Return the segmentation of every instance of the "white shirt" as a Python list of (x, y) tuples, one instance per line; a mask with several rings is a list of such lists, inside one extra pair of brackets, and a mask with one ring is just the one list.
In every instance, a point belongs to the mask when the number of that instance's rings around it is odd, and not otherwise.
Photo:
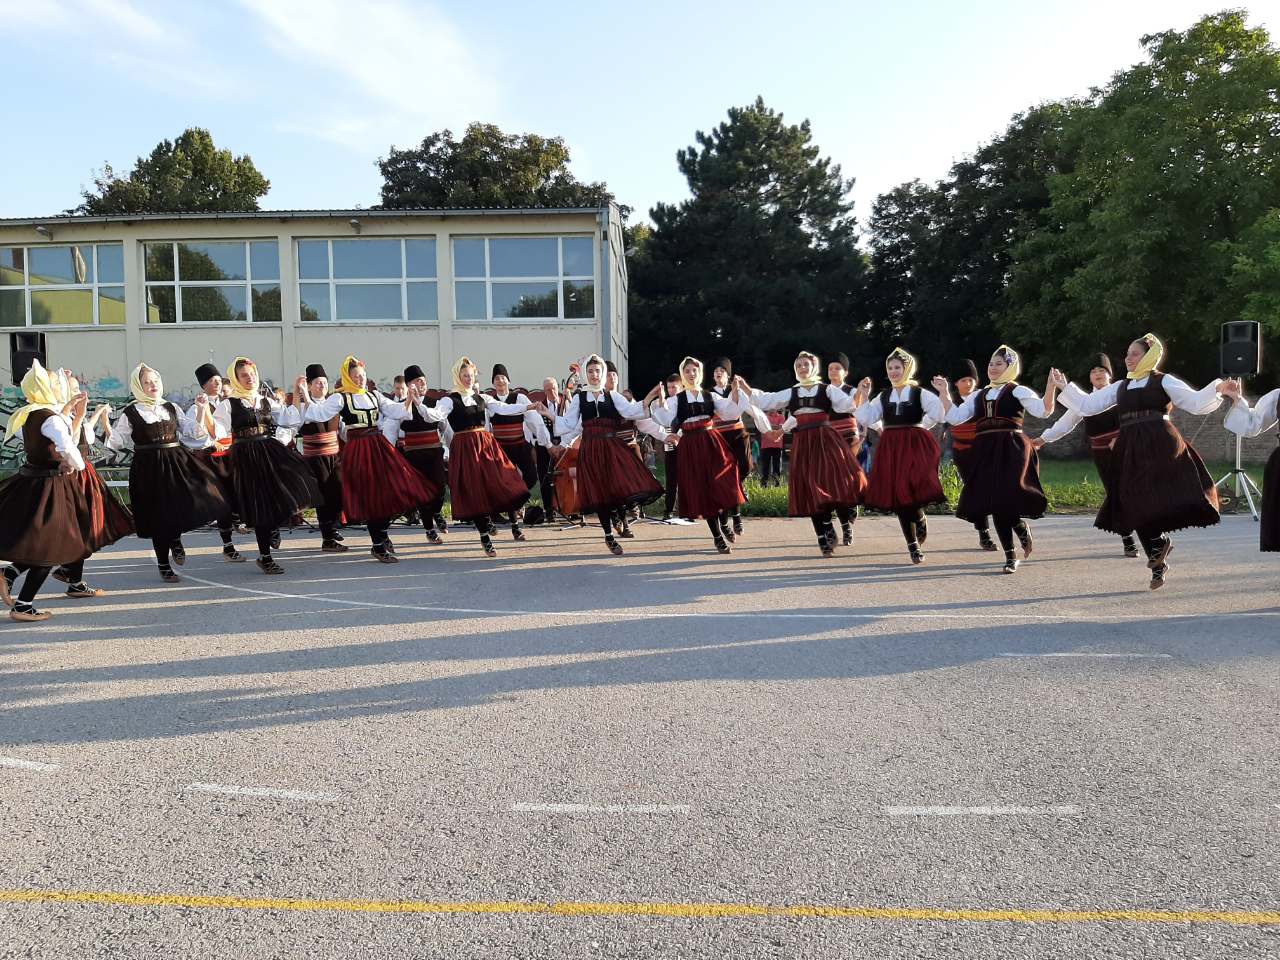
[(1226, 417), (1225, 426), (1234, 433), (1246, 438), (1252, 438), (1277, 425), (1278, 415), (1277, 407), (1280, 403), (1280, 389), (1275, 389), (1264, 395), (1252, 409), (1246, 399), (1242, 397), (1234, 402), (1231, 410)]
[[(130, 419), (122, 412), (113, 426), (113, 431), (107, 442), (107, 447), (114, 451), (121, 450), (126, 443), (132, 445), (132, 424)], [(175, 406), (177, 417), (177, 431), (180, 441), (185, 435), (192, 438), (207, 437), (207, 432), (202, 422), (197, 418), (190, 417), (180, 408)], [(170, 418), (166, 404), (162, 401), (156, 405), (133, 402), (125, 407), (132, 406), (144, 422), (150, 424), (169, 421)]]
[[(551, 436), (541, 415), (535, 410), (526, 410), (524, 414), (523, 431), (526, 442), (546, 447), (551, 447)], [(511, 404), (520, 394), (509, 393), (501, 397), (494, 395), (494, 399), (500, 403)], [(492, 417), (494, 413), (502, 414), (489, 406), (486, 410), (486, 419), (488, 425), (492, 431)]]
[[(653, 420), (662, 426), (668, 428), (672, 426), (678, 409), (679, 399), (682, 393), (688, 403), (700, 402), (702, 398), (700, 394), (686, 389), (675, 395), (653, 401), (649, 412)], [(739, 418), (750, 404), (750, 398), (740, 393), (741, 401), (734, 401), (729, 397), (723, 397), (712, 391), (708, 391), (712, 400), (714, 412), (723, 420), (730, 421)], [(697, 422), (710, 417), (704, 416), (689, 417), (689, 422)]]
[(62, 415), (56, 413), (45, 419), (40, 430), (41, 434), (52, 442), (57, 453), (61, 456), (62, 460), (70, 465), (77, 471), (85, 470), (85, 463), (72, 436), (71, 426), (67, 419)]
[[(946, 418), (940, 398), (934, 392), (915, 386), (905, 385), (891, 389), (888, 402), (892, 404), (908, 403), (911, 399), (913, 390), (918, 392), (924, 415), (919, 426), (924, 429), (928, 429)], [(854, 413), (859, 425), (879, 430), (883, 429), (881, 422), (884, 414), (880, 393), (876, 393), (866, 402), (856, 409)]]
[[(946, 414), (946, 422), (953, 425), (962, 424), (974, 418), (977, 414), (979, 403), (989, 399), (995, 399), (1007, 385), (988, 387), (972, 393), (958, 405), (952, 407)], [(1034, 417), (1041, 418), (1046, 417), (1046, 407), (1042, 397), (1031, 388), (1021, 385), (1015, 385), (1012, 391), (1013, 396), (1020, 402), (1024, 410)]]
[[(215, 429), (215, 435), (210, 437), (206, 431), (203, 435), (199, 437), (184, 435), (180, 435), (181, 442), (190, 449), (200, 450), (215, 446), (218, 439), (223, 439), (230, 435), (215, 419), (214, 425)], [(187, 409), (187, 415), (193, 422), (199, 419), (199, 406), (194, 403)], [(208, 403), (211, 414), (221, 401), (209, 398)]]
[[(580, 398), (585, 397), (587, 402), (602, 402), (607, 392), (600, 389), (593, 390), (587, 389), (573, 395), (566, 404), (563, 414), (555, 418), (555, 433), (563, 438), (571, 436), (580, 430), (582, 420), (580, 406)], [(640, 421), (649, 416), (642, 401), (628, 401), (619, 391), (607, 391), (617, 412), (623, 419)]]
[[(1213, 412), (1221, 405), (1222, 398), (1216, 391), (1221, 380), (1216, 378), (1198, 392), (1179, 379), (1165, 373), (1161, 384), (1174, 406), (1194, 415), (1203, 415)], [(1086, 394), (1072, 382), (1059, 395), (1064, 405), (1084, 416), (1091, 416), (1106, 411), (1117, 404), (1119, 387), (1126, 380), (1120, 380), (1102, 389)], [(1147, 384), (1149, 377), (1128, 381), (1129, 389), (1139, 389)]]
[[(838, 387), (828, 384), (819, 384), (811, 387), (788, 388), (784, 390), (768, 393), (757, 390), (752, 391), (752, 401), (763, 410), (773, 410), (785, 408), (790, 402), (793, 388), (797, 391), (800, 398), (812, 398), (818, 395), (819, 390), (824, 390), (831, 403), (832, 410), (837, 413), (847, 413), (853, 410), (854, 395), (846, 393)], [(801, 410), (805, 409), (802, 405)]]
[(218, 402), (213, 413), (215, 423), (225, 437), (232, 435), (232, 403), (240, 404), (246, 407), (259, 407), (265, 399), (277, 428), (285, 428), (296, 427), (302, 423), (301, 413), (296, 406), (285, 406), (273, 397), (260, 397), (250, 401), (235, 397), (229, 397)]
[[(388, 440), (394, 444), (398, 435), (399, 423), (409, 415), (405, 401), (397, 401), (372, 392), (350, 394), (353, 408), (360, 410), (379, 409), (378, 428)], [(343, 411), (345, 394), (335, 392), (319, 402), (309, 397), (305, 398), (301, 423), (324, 423)], [(339, 435), (346, 435), (346, 424), (339, 421)], [(390, 433), (392, 423), (397, 433)]]
[[(501, 402), (489, 395), (472, 392), (461, 396), (461, 401), (465, 407), (474, 407), (478, 402), (485, 405), (486, 419), (490, 413), (515, 415), (524, 413), (529, 408), (529, 398), (524, 395), (517, 395), (516, 400), (510, 403)], [(418, 406), (419, 411), (426, 419), (438, 422), (445, 422), (454, 407), (452, 396), (447, 395), (437, 400), (434, 407)]]

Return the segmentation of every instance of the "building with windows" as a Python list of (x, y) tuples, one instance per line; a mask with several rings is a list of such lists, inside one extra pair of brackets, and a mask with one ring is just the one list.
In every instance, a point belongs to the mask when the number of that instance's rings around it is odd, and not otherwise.
[(486, 383), (492, 363), (506, 363), (515, 383), (536, 388), (547, 375), (566, 376), (568, 362), (594, 351), (627, 369), (627, 282), (621, 218), (616, 205), (598, 208), (548, 209), (335, 210), (156, 214), (0, 219), (0, 333), (8, 336), (9, 352), (0, 351), (4, 392), (12, 397), (14, 374), (42, 352), (49, 366), (71, 368), (99, 396), (126, 396), (128, 372), (141, 360), (163, 372), (168, 395), (194, 394), (193, 370), (208, 360), (223, 369), (238, 353), (255, 358), (264, 377), (287, 388), (308, 363), (321, 362), (335, 378), (338, 364), (349, 352), (362, 358), (380, 385), (414, 362), (426, 370), (432, 386), (448, 386), (451, 363), (464, 354), (474, 358)]

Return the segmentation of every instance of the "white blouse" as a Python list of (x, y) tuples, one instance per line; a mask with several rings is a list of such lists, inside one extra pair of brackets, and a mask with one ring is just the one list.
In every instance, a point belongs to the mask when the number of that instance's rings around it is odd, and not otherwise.
[[(581, 422), (580, 397), (585, 396), (588, 402), (599, 402), (605, 397), (605, 390), (588, 390), (580, 393), (576, 392), (566, 405), (563, 414), (555, 418), (555, 432), (559, 436), (571, 435), (580, 428)], [(639, 401), (629, 401), (617, 390), (608, 392), (615, 408), (623, 419), (640, 421), (648, 416), (643, 403)]]
[[(837, 413), (847, 413), (853, 410), (854, 393), (847, 394), (838, 387), (828, 384), (819, 384), (814, 386), (796, 388), (800, 399), (817, 397), (820, 390), (824, 390), (831, 402), (832, 410)], [(775, 410), (784, 408), (790, 403), (793, 387), (784, 390), (768, 393), (752, 389), (752, 402), (763, 410)]]
[(1252, 409), (1246, 399), (1242, 397), (1234, 402), (1231, 410), (1226, 417), (1225, 424), (1226, 428), (1245, 438), (1255, 437), (1277, 425), (1278, 415), (1277, 407), (1280, 403), (1280, 389), (1275, 389), (1264, 395)]
[[(397, 434), (391, 432), (393, 423), (397, 432), (400, 421), (408, 416), (406, 401), (397, 401), (380, 394), (366, 392), (351, 394), (353, 408), (360, 410), (379, 409), (378, 428), (388, 440), (394, 444)], [(305, 397), (300, 423), (323, 423), (338, 415), (344, 408), (344, 394), (335, 392), (320, 401)], [(346, 436), (346, 424), (339, 421), (339, 435)], [(292, 424), (278, 422), (278, 426), (291, 426)]]
[[(1216, 378), (1198, 392), (1176, 377), (1165, 374), (1162, 381), (1163, 388), (1175, 406), (1193, 415), (1203, 415), (1215, 411), (1220, 405), (1223, 399), (1216, 391), (1221, 380)], [(1086, 394), (1072, 382), (1059, 395), (1064, 405), (1084, 416), (1091, 416), (1106, 411), (1117, 404), (1119, 387), (1126, 380), (1120, 380), (1102, 389)], [(1149, 376), (1128, 382), (1130, 389), (1139, 389), (1147, 384)]]
[(47, 418), (41, 426), (41, 435), (52, 442), (57, 453), (61, 456), (62, 460), (70, 465), (77, 471), (85, 470), (85, 463), (72, 436), (71, 426), (67, 419), (62, 415), (56, 413)]
[(237, 397), (228, 397), (218, 402), (213, 412), (216, 428), (221, 431), (221, 436), (230, 436), (232, 432), (232, 403), (258, 407), (265, 398), (277, 428), (290, 428), (298, 426), (302, 423), (302, 415), (296, 406), (285, 406), (273, 397), (258, 398), (251, 402)]
[[(890, 389), (889, 403), (896, 405), (910, 402), (912, 390), (918, 391), (924, 416), (919, 426), (927, 430), (947, 418), (941, 400), (934, 392), (916, 386), (904, 385), (903, 387)], [(861, 426), (881, 430), (884, 412), (881, 400), (881, 394), (878, 392), (854, 411), (857, 421)]]
[[(460, 396), (464, 407), (474, 407), (478, 402), (485, 405), (486, 418), (491, 414), (515, 415), (524, 413), (531, 403), (526, 395), (517, 395), (515, 402), (505, 403), (497, 400), (490, 395), (473, 393)], [(427, 419), (437, 422), (446, 421), (448, 416), (453, 410), (454, 404), (451, 396), (447, 395), (437, 400), (434, 407), (418, 406), (419, 412)]]
[[(526, 443), (548, 447), (552, 446), (550, 434), (542, 417), (536, 410), (527, 409), (524, 414), (523, 431)], [(502, 397), (493, 396), (496, 402), (504, 404), (512, 404), (514, 399), (523, 395), (509, 393)], [(503, 414), (491, 407), (486, 407), (486, 416), (488, 424), (492, 427), (491, 418), (494, 413)]]
[[(723, 397), (716, 393), (709, 391), (715, 412), (724, 420), (731, 421), (740, 417), (750, 404), (750, 399), (740, 393), (741, 401), (735, 402), (729, 397)], [(680, 393), (666, 398), (653, 401), (649, 411), (651, 418), (663, 427), (669, 428), (673, 423), (678, 408)], [(700, 402), (700, 395), (688, 390), (683, 391), (688, 403)], [(693, 423), (708, 418), (700, 416), (690, 418)]]
[[(231, 434), (214, 418), (215, 435), (210, 437), (206, 430), (202, 436), (198, 437), (185, 435), (180, 435), (180, 439), (183, 444), (191, 449), (200, 450), (214, 446), (217, 439), (223, 439)], [(199, 420), (199, 406), (194, 403), (187, 409), (187, 417), (193, 422)], [(215, 411), (218, 402), (213, 402), (209, 407), (211, 414)]]
[[(177, 431), (179, 440), (202, 438), (209, 435), (200, 419), (188, 416), (186, 412), (175, 405), (177, 416)], [(119, 451), (127, 443), (132, 445), (132, 421), (122, 412), (113, 425), (111, 434), (106, 445), (110, 450)], [(158, 404), (146, 404), (134, 402), (125, 407), (132, 406), (144, 422), (151, 424), (169, 421), (170, 417), (164, 401)]]
[[(955, 425), (964, 423), (974, 418), (978, 411), (977, 403), (996, 398), (1005, 386), (991, 386), (982, 390), (973, 392), (958, 405), (952, 407), (946, 414), (946, 422)], [(1046, 407), (1042, 397), (1031, 388), (1017, 384), (1012, 391), (1014, 397), (1019, 400), (1024, 410), (1034, 417), (1041, 418), (1046, 417)]]

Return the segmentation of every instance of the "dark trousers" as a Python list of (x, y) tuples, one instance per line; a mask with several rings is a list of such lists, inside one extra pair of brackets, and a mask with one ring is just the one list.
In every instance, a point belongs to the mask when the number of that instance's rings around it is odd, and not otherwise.
[(669, 515), (675, 512), (678, 492), (677, 449), (664, 450), (665, 488), (665, 499), (664, 512)]
[[(52, 571), (52, 567), (41, 567), (31, 566), (18, 562), (10, 564), (20, 575), (25, 572), (26, 576), (22, 586), (16, 598), (18, 603), (31, 604), (40, 589)], [(74, 576), (69, 581), (73, 583), (77, 582), (82, 578), (83, 561), (78, 561), (74, 564), (65, 565), (65, 569), (74, 572)]]
[[(536, 449), (536, 465), (539, 481), (539, 489), (543, 508), (549, 521), (553, 514), (555, 489), (554, 484), (554, 461), (549, 450), (539, 445)], [(553, 442), (558, 438), (552, 438)]]

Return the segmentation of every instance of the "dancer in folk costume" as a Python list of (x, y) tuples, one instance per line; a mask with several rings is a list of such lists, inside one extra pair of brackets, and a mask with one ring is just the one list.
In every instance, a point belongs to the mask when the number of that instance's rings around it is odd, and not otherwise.
[(321, 363), (311, 363), (305, 367), (305, 394), (303, 422), (297, 431), (302, 443), (301, 454), (311, 473), (321, 496), (321, 503), (316, 507), (317, 521), (322, 537), (321, 551), (332, 553), (340, 553), (349, 551), (338, 528), (342, 517), (343, 494), (340, 437), (342, 422), (340, 414), (336, 412), (324, 420), (309, 419), (305, 412), (313, 405), (323, 404), (330, 395), (327, 372)]
[(476, 365), (464, 355), (452, 367), (453, 391), (438, 400), (432, 408), (418, 407), (419, 413), (429, 420), (447, 423), (452, 432), (448, 463), (451, 507), (454, 520), (474, 522), (480, 534), (482, 548), (488, 557), (497, 556), (492, 541), (493, 527), (491, 516), (519, 510), (528, 499), (529, 491), (518, 468), (514, 466), (486, 426), (488, 413), (522, 416), (529, 407), (529, 397), (521, 395), (509, 404), (479, 392)]
[(180, 581), (170, 562), (183, 565), (186, 552), (173, 550), (183, 533), (222, 519), (231, 509), (223, 493), (222, 485), (209, 466), (183, 445), (180, 438), (208, 436), (204, 414), (209, 402), (204, 393), (196, 398), (197, 417), (191, 417), (163, 397), (163, 384), (159, 372), (141, 362), (130, 375), (130, 387), (133, 397), (107, 435), (107, 448), (117, 451), (131, 444), (134, 451), (129, 474), (130, 503), (138, 536), (152, 541), (161, 580), (172, 584)]
[(1109, 468), (1113, 477), (1094, 525), (1119, 536), (1133, 529), (1147, 555), (1151, 574), (1150, 589), (1159, 589), (1166, 581), (1173, 544), (1169, 534), (1185, 528), (1215, 526), (1220, 520), (1218, 493), (1200, 455), (1185, 439), (1169, 418), (1174, 406), (1194, 415), (1206, 415), (1219, 407), (1226, 382), (1217, 378), (1198, 392), (1178, 378), (1160, 371), (1165, 351), (1162, 341), (1151, 332), (1130, 344), (1126, 354), (1127, 378), (1087, 395), (1056, 369), (1051, 375), (1064, 405), (1086, 417), (1100, 414), (1114, 407), (1120, 411), (1119, 433), (1112, 449)]
[(437, 494), (436, 488), (407, 462), (383, 434), (379, 426), (384, 417), (401, 422), (411, 413), (413, 398), (407, 394), (404, 400), (393, 400), (370, 389), (364, 364), (354, 356), (347, 356), (341, 365), (337, 390), (322, 401), (308, 401), (304, 415), (304, 421), (329, 425), (337, 415), (345, 442), (341, 450), (342, 506), (348, 522), (365, 524), (370, 538), (372, 556), (384, 563), (398, 563), (388, 535), (391, 519), (432, 500)]
[[(623, 418), (614, 437), (628, 446), (641, 463), (645, 465), (645, 456), (640, 446), (639, 437), (641, 433), (653, 437), (664, 446), (670, 435), (648, 415), (646, 409), (646, 415), (638, 419)], [(630, 526), (633, 514), (638, 518), (640, 509), (638, 505), (633, 504), (627, 507), (621, 507), (614, 512), (614, 530), (618, 538), (627, 539), (635, 538)], [(613, 361), (609, 360), (605, 362), (605, 373), (604, 388), (607, 393), (621, 392), (619, 371)]]
[(872, 397), (872, 381), (867, 377), (859, 384), (855, 415), (860, 425), (882, 432), (863, 503), (870, 507), (893, 513), (897, 516), (913, 564), (923, 563), (924, 555), (921, 550), (928, 533), (924, 510), (928, 505), (947, 502), (938, 474), (941, 450), (929, 428), (943, 420), (950, 405), (950, 396), (941, 397), (921, 387), (913, 378), (917, 365), (916, 358), (900, 347), (890, 353), (884, 365), (891, 385)]
[[(95, 551), (94, 522), (79, 474), (86, 466), (76, 446), (70, 424), (62, 414), (66, 401), (56, 379), (36, 360), (20, 382), (27, 403), (11, 414), (7, 436), (21, 437), (26, 460), (16, 473), (0, 482), (0, 554), (10, 561), (0, 580), (0, 597), (9, 608), (9, 618), (23, 623), (48, 620), (52, 613), (35, 608), (34, 599), (54, 566), (66, 565), (76, 581), (82, 580), (83, 561)], [(26, 575), (16, 598), (11, 594), (17, 578)], [(83, 417), (84, 405), (78, 398), (74, 410)]]
[(855, 395), (836, 386), (822, 383), (819, 357), (803, 350), (793, 363), (797, 383), (786, 389), (768, 394), (750, 390), (752, 402), (763, 410), (787, 410), (795, 425), (788, 424), (793, 434), (789, 483), (789, 516), (811, 518), (820, 553), (831, 557), (838, 540), (832, 518), (836, 510), (855, 510), (865, 491), (868, 483), (847, 439), (830, 426), (831, 413), (848, 413), (854, 409)]
[(281, 444), (275, 436), (277, 426), (293, 427), (301, 424), (306, 383), (300, 378), (295, 390), (293, 406), (285, 406), (272, 395), (262, 394), (257, 366), (248, 357), (237, 357), (228, 368), (226, 378), (230, 385), (230, 395), (217, 404), (212, 416), (224, 433), (233, 439), (227, 459), (237, 509), (242, 519), (254, 528), (259, 554), (256, 564), (265, 574), (278, 575), (284, 572), (272, 555), (273, 548), (279, 548), (279, 527), (307, 507), (321, 504), (323, 499), (309, 467), (294, 447)]
[[(533, 409), (527, 409), (521, 414), (501, 414), (489, 409), (487, 415), (489, 428), (512, 464), (516, 466), (525, 482), (527, 490), (531, 492), (538, 482), (535, 448), (551, 446), (550, 436), (540, 416)], [(520, 394), (513, 392), (508, 371), (503, 363), (493, 365), (491, 380), (494, 399), (503, 404), (513, 404)], [(513, 539), (520, 542), (526, 539), (523, 529), (523, 508), (508, 512)]]
[[(1224, 383), (1221, 393), (1235, 401), (1225, 420), (1226, 427), (1242, 437), (1251, 438), (1277, 426), (1280, 389), (1275, 389), (1266, 394), (1252, 408), (1244, 396), (1241, 383), (1237, 380), (1229, 380)], [(1264, 552), (1280, 552), (1280, 445), (1269, 456), (1264, 472), (1260, 521), (1260, 549)]]
[(426, 418), (425, 411), (436, 406), (437, 400), (428, 396), (428, 380), (420, 365), (412, 364), (405, 368), (403, 375), (412, 401), (410, 415), (399, 422), (403, 455), (410, 465), (421, 474), (435, 492), (435, 497), (419, 506), (418, 511), (428, 541), (434, 544), (443, 543), (442, 535), (448, 528), (443, 515), (443, 509), (448, 481), (448, 469), (446, 456), (448, 441), (448, 424)]
[(605, 386), (606, 367), (603, 359), (593, 353), (581, 366), (586, 383), (568, 400), (563, 414), (556, 418), (556, 435), (569, 438), (580, 430), (582, 435), (577, 466), (577, 485), (582, 513), (597, 513), (606, 545), (615, 556), (624, 552), (614, 533), (614, 517), (618, 510), (650, 503), (662, 495), (664, 489), (627, 442), (618, 436), (626, 421), (647, 418), (645, 403), (627, 400), (620, 392), (607, 390)]
[[(717, 415), (715, 419), (715, 429), (720, 432), (735, 460), (743, 493), (743, 503), (746, 501), (745, 484), (752, 469), (751, 446), (749, 434), (741, 416), (750, 410), (745, 409), (736, 416)], [(712, 372), (712, 392), (723, 398), (728, 398), (734, 387), (733, 363), (728, 357), (722, 357), (716, 360)], [(730, 529), (730, 543), (737, 536), (741, 536), (744, 531), (740, 504), (729, 511)]]
[[(1111, 458), (1113, 447), (1119, 433), (1119, 410), (1114, 407), (1104, 412), (1087, 418), (1070, 409), (1032, 443), (1038, 451), (1046, 444), (1055, 442), (1067, 436), (1082, 422), (1089, 443), (1090, 451), (1104, 489), (1112, 482)], [(1094, 391), (1102, 390), (1111, 385), (1113, 378), (1112, 365), (1109, 357), (1102, 352), (1094, 356), (1089, 378)], [(1123, 555), (1134, 559), (1139, 555), (1134, 533), (1132, 530), (1122, 535)]]
[[(977, 420), (970, 420), (959, 424), (948, 424), (946, 428), (951, 440), (952, 458), (962, 484), (967, 481), (972, 458), (972, 450), (977, 431)], [(961, 404), (978, 389), (980, 380), (974, 360), (965, 358), (958, 362), (950, 386), (950, 395), (953, 406)], [(990, 518), (984, 517), (973, 523), (979, 538), (979, 545), (983, 550), (994, 552), (998, 549), (990, 534)]]
[[(846, 411), (833, 411), (829, 416), (830, 424), (849, 446), (857, 462), (864, 438), (852, 407)], [(828, 383), (857, 400), (856, 386), (847, 382), (849, 370), (849, 357), (841, 351), (827, 365)], [(857, 507), (840, 506), (834, 510), (841, 526), (842, 546), (852, 546), (852, 526), (858, 515)], [(854, 478), (860, 489), (861, 497), (868, 482), (859, 462), (858, 467), (859, 478)]]
[[(228, 457), (233, 439), (213, 418), (213, 412), (222, 398), (223, 379), (219, 370), (211, 363), (203, 363), (194, 371), (195, 379), (206, 399), (204, 406), (198, 406), (195, 402), (186, 410), (190, 420), (202, 419), (205, 429), (199, 437), (180, 433), (179, 439), (195, 456), (205, 462), (222, 484), (224, 496), (234, 513), (235, 498)], [(245, 561), (233, 543), (234, 518), (231, 512), (218, 520), (218, 529), (223, 548), (224, 561), (236, 563)], [(185, 551), (179, 538), (173, 546), (173, 553), (185, 558)]]
[(704, 369), (702, 361), (686, 356), (679, 365), (680, 390), (673, 395), (658, 384), (645, 399), (652, 418), (670, 431), (669, 443), (678, 443), (676, 461), (679, 515), (686, 520), (705, 519), (717, 551), (723, 554), (731, 553), (730, 540), (733, 534), (730, 524), (731, 512), (739, 508), (744, 500), (736, 459), (722, 432), (715, 428), (717, 414), (727, 422), (740, 415), (750, 398), (739, 389), (724, 396), (703, 387)]
[[(1016, 383), (1022, 366), (1019, 354), (1005, 344), (994, 352), (988, 363), (988, 387), (970, 394), (963, 403), (948, 410), (946, 420), (953, 425), (976, 420), (976, 431), (969, 457), (968, 473), (955, 514), (975, 526), (990, 515), (1005, 556), (1003, 572), (1012, 575), (1020, 566), (1014, 552), (1013, 539), (1015, 532), (1021, 544), (1024, 559), (1032, 555), (1033, 539), (1026, 520), (1042, 517), (1048, 505), (1041, 483), (1036, 448), (1022, 430), (1026, 414), (1042, 419), (1053, 414), (1055, 389), (1050, 385), (1044, 398), (1030, 388)], [(932, 383), (940, 393), (947, 394), (950, 388), (945, 378), (937, 376)]]
[(556, 512), (564, 513), (556, 502), (556, 463), (564, 454), (564, 442), (555, 432), (555, 417), (562, 413), (565, 400), (561, 394), (558, 380), (554, 376), (543, 379), (542, 388), (544, 397), (543, 406), (548, 413), (538, 413), (550, 444), (537, 446), (535, 450), (536, 464), (539, 477), (540, 494), (544, 515), (544, 523), (552, 523)]

